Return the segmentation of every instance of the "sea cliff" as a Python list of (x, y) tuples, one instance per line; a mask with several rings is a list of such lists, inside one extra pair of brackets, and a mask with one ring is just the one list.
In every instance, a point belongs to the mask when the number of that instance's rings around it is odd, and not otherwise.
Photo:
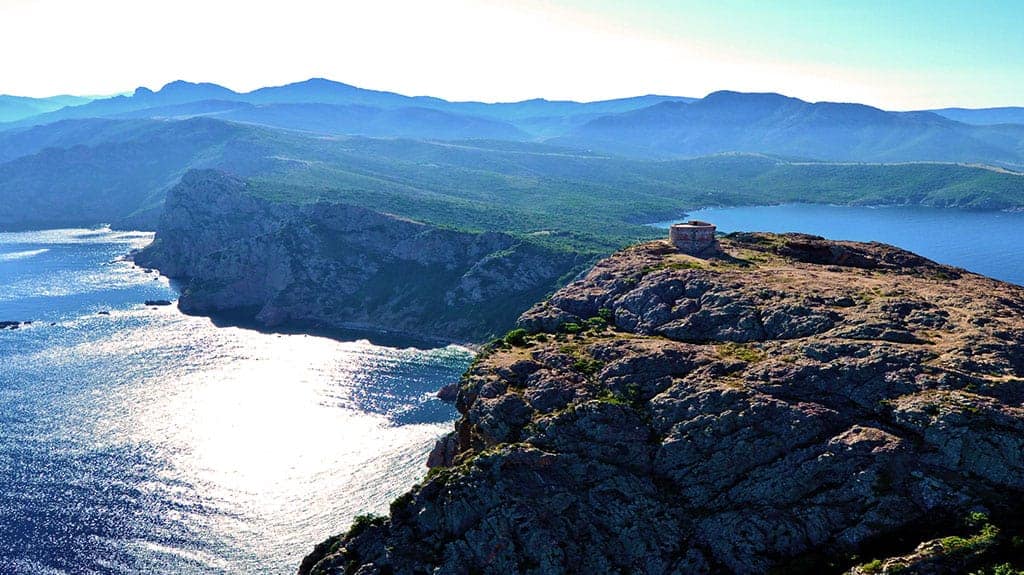
[(556, 250), (506, 234), (469, 232), (446, 229), (339, 202), (286, 203), (271, 201), (253, 193), (248, 182), (216, 171), (192, 171), (169, 192), (153, 244), (135, 256), (137, 264), (156, 268), (183, 284), (179, 305), (184, 312), (207, 315), (234, 314), (266, 326), (297, 325), (365, 329), (406, 334), (430, 341), (483, 342), (512, 325), (519, 314), (591, 263), (570, 252)]
[(463, 377), (456, 402), (462, 417), (431, 454), (426, 479), (392, 503), (388, 517), (360, 517), (348, 532), (320, 543), (301, 565), (301, 575), (399, 573), (963, 573), (1010, 562), (1021, 569), (1024, 472), (1024, 289), (941, 265), (890, 246), (831, 241), (804, 235), (734, 234), (722, 239), (720, 253), (701, 259), (681, 254), (665, 241), (623, 249), (519, 318), (520, 330), (486, 349)]

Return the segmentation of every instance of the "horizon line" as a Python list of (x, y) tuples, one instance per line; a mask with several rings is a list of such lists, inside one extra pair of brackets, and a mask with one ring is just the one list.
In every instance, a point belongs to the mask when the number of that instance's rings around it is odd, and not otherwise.
[(134, 97), (137, 92), (142, 89), (148, 90), (152, 93), (159, 93), (172, 84), (207, 85), (223, 88), (237, 95), (248, 95), (260, 90), (287, 87), (319, 80), (367, 91), (391, 94), (411, 98), (430, 98), (456, 104), (482, 104), (489, 105), (516, 104), (535, 101), (542, 101), (552, 103), (567, 103), (588, 104), (648, 97), (675, 98), (698, 101), (712, 95), (725, 92), (748, 95), (772, 95), (799, 100), (811, 104), (839, 104), (862, 105), (889, 112), (908, 112), (958, 109), (963, 110), (990, 110), (1024, 108), (1024, 103), (977, 107), (958, 105), (948, 105), (930, 108), (911, 108), (903, 109), (887, 108), (858, 101), (812, 100), (779, 92), (767, 91), (753, 91), (747, 92), (726, 88), (714, 90), (701, 97), (652, 93), (600, 98), (591, 100), (551, 99), (541, 96), (518, 100), (448, 99), (444, 97), (426, 94), (408, 94), (391, 90), (364, 87), (323, 76), (314, 76), (308, 78), (277, 84), (264, 85), (248, 90), (242, 91), (214, 81), (193, 81), (180, 78), (166, 82), (156, 89), (141, 85), (131, 89), (96, 95), (83, 95), (67, 92), (45, 96), (29, 96), (10, 93), (0, 93), (0, 97), (6, 97), (42, 100), (64, 97), (88, 98), (92, 101), (98, 101), (121, 97)]

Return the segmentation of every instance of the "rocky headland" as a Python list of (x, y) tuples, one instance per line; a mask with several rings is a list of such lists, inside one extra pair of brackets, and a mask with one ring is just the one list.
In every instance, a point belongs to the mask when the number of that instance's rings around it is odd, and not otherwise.
[(301, 565), (301, 575), (416, 573), (962, 573), (1024, 563), (1024, 289), (935, 263), (891, 246), (829, 241), (805, 235), (733, 234), (721, 240), (721, 252), (701, 259), (681, 254), (665, 241), (623, 249), (519, 318), (519, 328), (484, 350), (462, 380), (456, 402), (462, 418), (431, 454), (426, 479), (392, 503), (388, 517), (361, 516), (347, 533), (320, 543)]
[(153, 244), (134, 256), (140, 266), (155, 268), (183, 285), (178, 306), (187, 313), (206, 315), (229, 314), (268, 327), (291, 325), (363, 329), (404, 334), (428, 341), (478, 343), (491, 338), (524, 311), (592, 263), (568, 251), (555, 250), (507, 234), (465, 232), (437, 227), (360, 207), (333, 202), (289, 203), (269, 200), (254, 193), (249, 182), (215, 171), (190, 171), (168, 194)]

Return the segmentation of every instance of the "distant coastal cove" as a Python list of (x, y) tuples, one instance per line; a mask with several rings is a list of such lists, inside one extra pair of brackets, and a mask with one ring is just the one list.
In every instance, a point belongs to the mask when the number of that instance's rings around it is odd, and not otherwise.
[[(700, 209), (689, 213), (684, 219), (698, 219), (716, 223), (719, 232), (748, 231), (797, 232), (819, 235), (827, 238), (888, 243), (917, 253), (941, 263), (952, 265), (1008, 282), (1024, 285), (1024, 212), (962, 210), (924, 207), (869, 207), (801, 204), (788, 205)], [(678, 219), (651, 224), (656, 227), (666, 228)]]

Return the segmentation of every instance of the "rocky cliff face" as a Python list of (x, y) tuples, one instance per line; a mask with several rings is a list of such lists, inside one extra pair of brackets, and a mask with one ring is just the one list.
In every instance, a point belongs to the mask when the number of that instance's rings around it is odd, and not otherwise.
[(1024, 494), (1024, 289), (944, 266), (889, 246), (828, 241), (801, 235), (734, 234), (722, 241), (722, 254), (703, 260), (681, 254), (664, 241), (635, 246), (602, 261), (588, 275), (522, 315), (520, 325), (531, 333), (485, 351), (464, 377), (457, 401), (462, 418), (433, 452), (426, 480), (392, 504), (389, 518), (361, 518), (348, 533), (320, 544), (302, 565), (300, 574), (383, 573), (958, 573), (1024, 556), (1021, 515)]
[(587, 263), (568, 253), (551, 250), (504, 234), (488, 233), (475, 234), (442, 229), (353, 206), (323, 202), (300, 205), (276, 203), (254, 195), (246, 182), (214, 171), (192, 171), (169, 193), (154, 243), (135, 258), (138, 264), (157, 268), (170, 277), (182, 279), (185, 286), (178, 303), (183, 311), (199, 314), (239, 312), (267, 326), (295, 323), (324, 326), (365, 328), (410, 334), (429, 340), (483, 342), (514, 323), (516, 316), (557, 287), (559, 280)]

